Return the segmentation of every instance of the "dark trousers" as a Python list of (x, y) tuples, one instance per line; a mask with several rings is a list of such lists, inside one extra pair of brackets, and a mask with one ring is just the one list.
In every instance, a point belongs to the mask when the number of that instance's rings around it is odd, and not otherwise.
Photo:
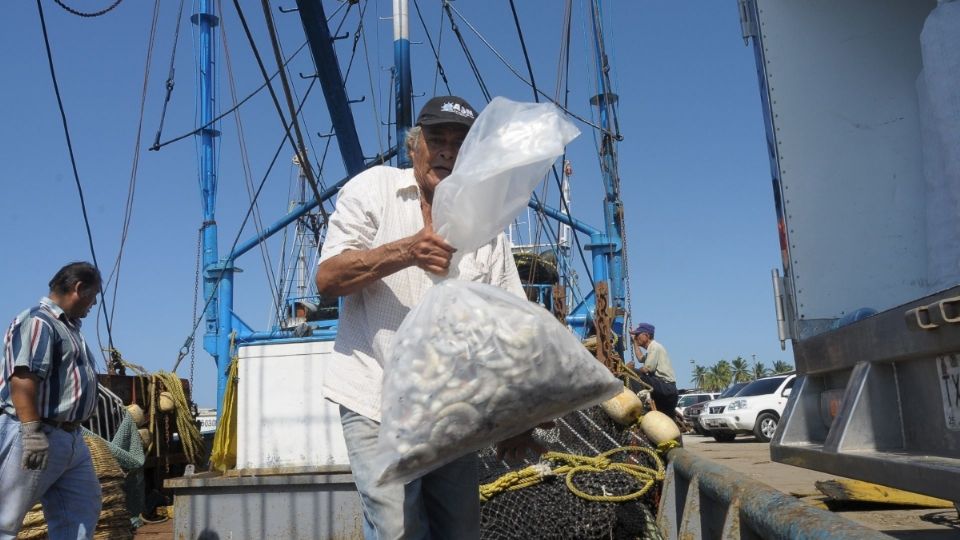
[(676, 406), (679, 399), (678, 391), (675, 383), (666, 381), (652, 374), (646, 373), (637, 373), (644, 382), (652, 387), (651, 395), (658, 411), (662, 412), (672, 419), (676, 413)]

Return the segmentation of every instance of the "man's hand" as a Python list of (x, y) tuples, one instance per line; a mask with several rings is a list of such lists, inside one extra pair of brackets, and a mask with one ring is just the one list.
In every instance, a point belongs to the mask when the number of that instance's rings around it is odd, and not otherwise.
[(427, 225), (413, 236), (409, 237), (408, 251), (412, 264), (428, 272), (443, 276), (448, 273), (451, 259), (453, 254), (456, 250), (435, 233), (431, 226)]
[[(530, 430), (500, 442), (496, 444), (497, 455), (498, 459), (503, 459), (510, 463), (519, 463), (525, 456), (528, 450), (539, 456), (547, 450), (532, 437), (533, 427)], [(542, 429), (550, 429), (556, 426), (554, 422), (547, 422), (537, 426)]]
[(40, 421), (21, 423), (22, 455), (21, 465), (24, 469), (35, 470), (43, 470), (47, 467), (49, 444), (46, 434), (42, 431), (42, 425)]

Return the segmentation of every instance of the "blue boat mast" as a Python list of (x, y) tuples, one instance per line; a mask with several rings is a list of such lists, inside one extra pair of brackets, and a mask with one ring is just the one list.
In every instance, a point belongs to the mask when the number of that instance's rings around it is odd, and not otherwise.
[[(227, 371), (231, 357), (231, 338), (239, 343), (296, 339), (291, 332), (277, 328), (269, 331), (254, 331), (233, 313), (234, 260), (334, 196), (348, 180), (366, 168), (396, 156), (399, 167), (409, 166), (405, 142), (406, 131), (412, 126), (412, 93), (407, 16), (407, 0), (394, 0), (394, 71), (397, 145), (381, 156), (365, 162), (321, 0), (297, 0), (297, 7), (308, 39), (347, 173), (345, 177), (324, 190), (320, 198), (299, 205), (254, 237), (238, 244), (233, 251), (221, 259), (218, 250), (215, 215), (217, 182), (216, 155), (219, 132), (213, 125), (201, 130), (200, 182), (203, 211), (202, 262), (204, 273), (205, 324), (204, 349), (213, 356), (218, 370), (217, 404), (220, 411), (227, 384)], [(603, 43), (600, 0), (596, 0), (592, 10), (596, 53), (601, 70), (598, 74), (599, 95), (590, 100), (598, 107), (602, 132), (601, 159), (605, 189), (604, 208), (605, 228), (600, 230), (533, 199), (529, 207), (591, 237), (586, 248), (592, 251), (592, 271), (594, 282), (608, 281), (611, 293), (610, 304), (615, 310), (613, 330), (622, 339), (626, 302), (624, 292), (624, 263), (622, 255), (622, 214), (616, 156), (617, 133), (611, 132), (611, 120), (616, 128), (614, 106), (617, 96), (611, 92)], [(200, 83), (200, 124), (211, 124), (216, 115), (216, 53), (217, 49), (215, 0), (199, 0), (197, 11), (190, 19), (198, 28)], [(584, 338), (594, 318), (595, 296), (592, 292), (568, 317), (568, 323)], [(336, 320), (316, 325), (313, 339), (332, 339), (336, 330)]]

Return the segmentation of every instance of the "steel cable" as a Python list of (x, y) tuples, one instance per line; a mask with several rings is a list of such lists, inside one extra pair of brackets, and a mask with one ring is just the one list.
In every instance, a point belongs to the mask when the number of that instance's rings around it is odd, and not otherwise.
[[(37, 5), (49, 68), (64, 132), (73, 174), (79, 197), (82, 215), (93, 264), (99, 270), (95, 249), (82, 186), (78, 171), (66, 114), (61, 95), (54, 65), (50, 43), (41, 0), (37, 0)], [(102, 311), (108, 335), (108, 342), (113, 348), (111, 321), (106, 309)], [(106, 305), (106, 299), (104, 295), (103, 286), (99, 292), (102, 304)]]

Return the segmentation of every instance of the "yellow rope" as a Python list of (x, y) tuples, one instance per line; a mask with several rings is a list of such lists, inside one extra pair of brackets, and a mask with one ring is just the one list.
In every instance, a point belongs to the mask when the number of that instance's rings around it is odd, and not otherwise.
[(203, 444), (201, 435), (192, 415), (189, 402), (186, 396), (182, 383), (177, 375), (162, 370), (153, 375), (154, 380), (159, 381), (172, 397), (175, 405), (174, 410), (176, 424), (184, 452), (189, 462), (199, 464), (203, 454)]
[(143, 381), (141, 377), (149, 379), (149, 384), (145, 394), (149, 396), (148, 405), (148, 413), (151, 420), (149, 428), (151, 440), (145, 449), (145, 453), (155, 448), (159, 449), (158, 409), (156, 397), (159, 393), (157, 389), (158, 382), (170, 394), (174, 402), (175, 421), (184, 452), (189, 462), (198, 464), (203, 455), (203, 444), (202, 437), (192, 415), (189, 401), (186, 396), (182, 383), (176, 374), (162, 371), (152, 375), (143, 367), (123, 359), (121, 352), (113, 347), (106, 350), (124, 366), (132, 371), (137, 377), (143, 393)]
[(657, 452), (662, 455), (666, 455), (668, 452), (674, 448), (680, 447), (680, 443), (676, 440), (668, 440), (661, 443), (657, 446)]
[[(586, 500), (597, 502), (619, 502), (631, 500), (644, 496), (657, 482), (665, 479), (665, 470), (662, 460), (656, 451), (645, 447), (635, 446), (625, 446), (608, 451), (593, 457), (556, 452), (548, 452), (543, 454), (541, 463), (505, 474), (494, 481), (480, 486), (480, 501), (485, 502), (499, 493), (521, 489), (539, 484), (544, 478), (552, 476), (565, 476), (566, 487), (575, 495)], [(573, 479), (577, 474), (608, 471), (617, 470), (632, 476), (642, 483), (642, 487), (635, 492), (622, 495), (595, 495), (587, 493), (576, 486)], [(645, 453), (651, 457), (656, 465), (656, 470), (641, 465), (612, 460), (610, 456), (632, 452)], [(552, 462), (560, 465), (553, 468), (546, 462)]]

